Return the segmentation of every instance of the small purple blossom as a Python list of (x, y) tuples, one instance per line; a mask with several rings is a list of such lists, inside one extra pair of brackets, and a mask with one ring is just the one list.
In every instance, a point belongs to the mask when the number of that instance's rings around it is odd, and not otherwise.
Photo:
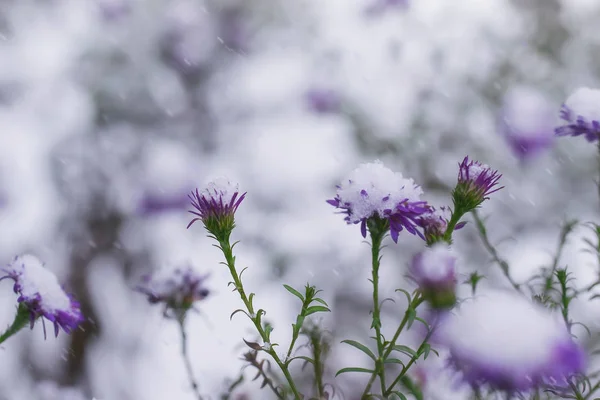
[(450, 352), (450, 366), (458, 372), (464, 381), (475, 387), (487, 387), (513, 394), (527, 391), (537, 387), (558, 387), (565, 386), (571, 377), (584, 371), (585, 365), (585, 357), (583, 349), (575, 343), (561, 318), (541, 306), (531, 303), (523, 296), (505, 291), (494, 290), (462, 303), (458, 311), (453, 314), (446, 314), (437, 325), (433, 340)]
[(187, 310), (197, 301), (205, 299), (210, 293), (205, 284), (208, 275), (199, 275), (190, 265), (183, 268), (169, 269), (165, 269), (153, 274), (143, 276), (141, 282), (136, 288), (136, 290), (146, 295), (150, 304), (164, 303), (167, 309), (182, 310)]
[(330, 89), (313, 88), (305, 93), (305, 98), (309, 108), (313, 111), (320, 114), (331, 113), (339, 111), (341, 104), (341, 100), (338, 93)]
[(233, 184), (225, 178), (222, 178), (209, 183), (206, 188), (201, 192), (197, 189), (189, 195), (193, 207), (196, 211), (188, 211), (192, 214), (196, 216), (187, 226), (188, 229), (194, 222), (199, 221), (203, 222), (207, 230), (216, 235), (217, 231), (225, 230), (230, 232), (233, 228), (234, 224), (234, 215), (242, 201), (244, 200), (246, 193), (239, 195), (238, 184)]
[(409, 268), (410, 275), (420, 287), (421, 291), (428, 302), (435, 308), (445, 308), (452, 307), (456, 301), (455, 291), (456, 287), (456, 257), (446, 244), (439, 243), (427, 248), (414, 256)]
[[(84, 319), (80, 309), (79, 303), (63, 290), (56, 277), (50, 270), (46, 269), (41, 261), (35, 256), (26, 254), (17, 257), (2, 270), (5, 274), (0, 279), (11, 278), (14, 282), (13, 291), (19, 295), (17, 301), (26, 307), (30, 314), (30, 325), (32, 329), (35, 322), (40, 316), (54, 323), (55, 336), (58, 336), (60, 327), (68, 334), (79, 326)], [(46, 334), (44, 319), (42, 320), (45, 338)]]
[[(423, 230), (424, 236), (428, 244), (432, 244), (441, 240), (446, 230), (451, 214), (449, 208), (443, 206), (438, 209), (431, 207), (429, 212), (424, 214), (418, 218), (417, 223)], [(458, 230), (462, 228), (466, 225), (466, 222), (460, 222), (455, 226), (454, 230)]]
[(480, 205), (491, 194), (503, 188), (504, 187), (496, 187), (502, 175), (488, 166), (477, 161), (470, 160), (467, 155), (459, 166), (458, 182), (456, 187), (453, 192), (453, 197), (455, 208), (461, 208), (467, 210), (473, 209)]
[(520, 160), (525, 161), (538, 155), (553, 145), (554, 141), (554, 109), (542, 94), (532, 89), (524, 87), (517, 87), (506, 93), (500, 123), (500, 130), (512, 151)]
[(377, 217), (388, 220), (392, 239), (397, 243), (399, 232), (405, 229), (410, 233), (417, 235), (424, 239), (423, 235), (418, 229), (418, 218), (424, 214), (430, 212), (430, 208), (425, 201), (419, 200), (423, 190), (411, 179), (405, 178), (399, 173), (395, 173), (378, 161), (372, 163), (362, 164), (350, 174), (349, 178), (337, 187), (337, 193), (334, 199), (327, 200), (328, 204), (343, 210), (342, 213), (346, 214), (345, 221), (349, 224), (361, 224), (361, 235), (366, 238), (367, 230), (367, 220), (372, 217)]
[(600, 90), (587, 88), (580, 88), (567, 98), (560, 111), (560, 118), (567, 123), (555, 129), (556, 136), (578, 136), (583, 135), (590, 143), (599, 140), (600, 136)]
[(185, 194), (181, 193), (169, 194), (160, 194), (147, 192), (141, 198), (137, 206), (137, 211), (138, 215), (146, 217), (150, 216), (183, 209), (189, 204), (189, 197)]

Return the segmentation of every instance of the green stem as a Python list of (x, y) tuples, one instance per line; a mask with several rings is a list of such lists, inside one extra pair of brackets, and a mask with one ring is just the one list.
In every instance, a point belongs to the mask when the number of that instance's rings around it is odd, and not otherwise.
[(27, 325), (30, 321), (30, 313), (26, 306), (20, 303), (17, 310), (14, 321), (0, 337), (0, 344), (7, 340), (9, 338), (17, 333)]
[(443, 240), (449, 244), (452, 244), (452, 235), (455, 228), (458, 223), (465, 213), (463, 211), (455, 209), (453, 213), (452, 214), (451, 218), (447, 225), (446, 230), (443, 236)]
[(493, 259), (499, 266), (504, 275), (512, 286), (516, 290), (520, 292), (520, 285), (515, 282), (511, 277), (508, 263), (499, 256), (497, 251), (490, 241), (487, 235), (487, 231), (483, 222), (480, 218), (476, 210), (471, 211), (471, 212), (476, 223), (478, 230), (479, 234), (486, 249), (489, 252)]
[(373, 285), (373, 304), (372, 323), (371, 328), (375, 328), (375, 337), (377, 344), (377, 349), (378, 357), (375, 363), (375, 372), (369, 381), (361, 397), (365, 399), (375, 379), (375, 375), (379, 376), (380, 383), (382, 394), (385, 390), (386, 385), (385, 383), (384, 356), (384, 344), (382, 339), (381, 330), (380, 305), (379, 300), (379, 279), (380, 257), (381, 244), (387, 232), (388, 228), (387, 221), (378, 219), (372, 219), (368, 221), (369, 225), (369, 230), (372, 242), (371, 246), (372, 252), (372, 277), (371, 281)]
[(424, 300), (419, 293), (409, 305), (407, 309), (401, 322), (383, 356), (384, 360), (390, 355), (394, 347), (399, 336), (403, 330), (409, 319), (411, 311), (417, 308)]
[(553, 286), (555, 273), (558, 267), (567, 239), (569, 235), (573, 230), (573, 228), (577, 225), (577, 221), (567, 221), (562, 227), (558, 245), (557, 250), (553, 259), (552, 265), (549, 274), (546, 279), (543, 292), (543, 296), (547, 296), (551, 290)]
[(196, 380), (195, 380), (193, 371), (189, 357), (187, 346), (187, 335), (185, 329), (185, 312), (183, 312), (177, 319), (179, 325), (181, 337), (181, 351), (190, 384), (193, 390), (195, 395), (198, 400), (204, 400), (199, 390), (199, 386)]
[(415, 362), (416, 362), (423, 352), (431, 335), (434, 330), (430, 330), (419, 347), (416, 353), (402, 369), (399, 374), (387, 390), (383, 392), (385, 397), (390, 395), (394, 388), (401, 380)]
[[(398, 338), (408, 322), (410, 315), (411, 309), (413, 310), (425, 300), (419, 295), (417, 295), (410, 304), (409, 304), (402, 320), (391, 341), (385, 351), (382, 358), (384, 361), (388, 358), (392, 351)], [(376, 371), (372, 375), (365, 389), (361, 398), (365, 398), (370, 390), (373, 383), (377, 375)]]
[(249, 299), (244, 290), (243, 285), (235, 267), (235, 257), (233, 254), (232, 247), (227, 237), (222, 239), (217, 239), (219, 243), (219, 247), (222, 251), (226, 260), (226, 264), (231, 274), (235, 288), (244, 304), (254, 325), (263, 341), (269, 347), (262, 349), (271, 356), (283, 373), (296, 400), (301, 400), (302, 396), (299, 392), (292, 378), (288, 368), (288, 364), (283, 362), (272, 347), (269, 341), (269, 337), (260, 322), (260, 317), (255, 315), (253, 307)]
[(315, 374), (315, 378), (318, 396), (319, 400), (323, 399), (325, 398), (325, 394), (323, 382), (323, 367), (321, 359), (321, 339), (319, 335), (315, 333), (310, 336), (312, 344), (313, 350), (314, 370)]

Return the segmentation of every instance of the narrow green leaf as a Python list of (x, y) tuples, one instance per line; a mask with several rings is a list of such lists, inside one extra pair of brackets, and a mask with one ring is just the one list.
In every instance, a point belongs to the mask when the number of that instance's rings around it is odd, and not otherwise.
[(407, 299), (409, 305), (412, 301), (412, 300), (411, 296), (408, 291), (407, 291), (403, 289), (396, 289), (396, 292), (400, 292), (404, 293)]
[(327, 303), (323, 300), (319, 298), (316, 298), (312, 300), (320, 303), (327, 307), (329, 307)]
[(238, 309), (233, 312), (232, 313), (230, 316), (230, 321), (233, 317), (233, 316), (239, 312), (242, 312), (251, 319), (250, 315), (245, 311), (241, 309)]
[(412, 379), (406, 375), (402, 377), (400, 381), (409, 392), (414, 395), (416, 400), (424, 400), (422, 391), (421, 390), (418, 385), (414, 383)]
[(371, 374), (375, 372), (375, 371), (369, 369), (356, 367), (346, 367), (348, 368), (344, 368), (338, 371), (335, 376), (337, 377), (339, 375), (343, 373), (352, 372), (366, 373)]
[(300, 359), (310, 363), (314, 365), (314, 360), (306, 356), (296, 356), (291, 358), (285, 363), (288, 364), (297, 359)]
[(393, 350), (400, 352), (407, 355), (411, 357), (416, 357), (417, 355), (417, 353), (412, 349), (407, 346), (403, 345), (395, 345), (393, 348)]
[(394, 358), (389, 358), (385, 360), (384, 364), (401, 364), (402, 366), (406, 365), (401, 360)]
[(419, 355), (423, 354), (425, 360), (428, 357), (431, 350), (431, 346), (427, 343), (425, 343), (421, 349), (421, 350), (419, 353)]
[(304, 316), (308, 316), (314, 313), (319, 312), (330, 312), (330, 310), (328, 307), (322, 306), (310, 306), (312, 307), (308, 307), (304, 312)]
[(373, 360), (375, 361), (377, 359), (373, 352), (367, 347), (364, 345), (356, 341), (352, 340), (344, 340), (340, 343), (345, 343), (350, 345), (358, 349), (367, 355)]
[[(398, 399), (403, 400), (408, 400), (406, 396), (400, 392), (398, 391), (394, 391), (389, 394), (397, 396)], [(392, 400), (395, 397), (389, 396), (388, 395), (388, 399)]]
[(285, 284), (283, 285), (286, 290), (297, 297), (303, 302), (305, 300), (303, 295), (299, 292), (290, 286)]

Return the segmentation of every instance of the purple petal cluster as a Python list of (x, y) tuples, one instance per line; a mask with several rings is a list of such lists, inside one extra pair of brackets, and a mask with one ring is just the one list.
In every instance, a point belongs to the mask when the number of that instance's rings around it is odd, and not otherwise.
[(459, 166), (458, 182), (453, 194), (453, 198), (456, 208), (473, 209), (483, 202), (491, 194), (503, 188), (504, 187), (497, 187), (499, 180), (502, 175), (488, 166), (472, 159), (470, 161), (467, 155)]
[(565, 386), (571, 377), (582, 372), (586, 366), (584, 350), (574, 342), (564, 323), (559, 317), (548, 310), (529, 301), (521, 295), (510, 292), (495, 290), (462, 303), (459, 310), (442, 318), (436, 328), (434, 339), (441, 347), (445, 347), (450, 352), (450, 366), (458, 372), (464, 381), (475, 387), (485, 387), (513, 394), (527, 391), (539, 387), (556, 387)]
[(590, 143), (599, 140), (600, 136), (600, 90), (587, 88), (581, 88), (576, 91), (566, 100), (561, 109), (560, 114), (560, 118), (567, 123), (554, 129), (557, 136), (584, 136)]
[(500, 124), (500, 130), (512, 151), (520, 160), (525, 161), (538, 155), (553, 145), (554, 141), (554, 108), (541, 93), (530, 88), (524, 87), (515, 87), (505, 95)]
[(189, 198), (185, 193), (165, 194), (161, 194), (146, 192), (139, 201), (137, 208), (138, 215), (145, 217), (166, 213), (172, 211), (178, 211), (185, 208), (189, 203)]
[(305, 97), (309, 108), (316, 113), (322, 114), (338, 112), (341, 106), (341, 100), (339, 94), (335, 91), (330, 89), (314, 88), (306, 92)]
[(142, 281), (136, 288), (136, 290), (146, 295), (150, 304), (164, 303), (167, 308), (178, 310), (187, 310), (197, 301), (205, 299), (210, 293), (205, 284), (208, 275), (201, 275), (188, 265), (182, 268), (169, 269), (161, 270), (154, 274), (142, 276)]
[[(17, 301), (25, 306), (29, 310), (31, 329), (38, 317), (43, 317), (54, 324), (55, 337), (57, 336), (61, 327), (68, 334), (79, 326), (84, 319), (80, 309), (79, 303), (63, 290), (56, 277), (50, 270), (46, 269), (41, 261), (35, 256), (26, 254), (17, 257), (1, 271), (5, 273), (0, 279), (10, 278), (14, 281), (13, 291), (19, 295)], [(44, 321), (42, 318), (45, 338), (46, 334)]]
[(396, 173), (386, 168), (381, 162), (377, 161), (372, 163), (362, 164), (340, 185), (338, 185), (336, 197), (326, 201), (331, 205), (342, 210), (342, 214), (346, 214), (345, 221), (349, 224), (361, 224), (361, 235), (366, 238), (367, 230), (367, 219), (374, 217), (386, 219), (389, 223), (391, 237), (396, 242), (401, 231), (405, 229), (410, 233), (417, 235), (424, 239), (424, 235), (418, 230), (419, 219), (422, 215), (430, 212), (430, 208), (425, 201), (421, 201), (422, 190), (410, 179), (404, 178), (401, 173)]
[[(432, 244), (441, 240), (446, 230), (451, 213), (447, 207), (443, 206), (438, 209), (431, 207), (429, 212), (422, 215), (417, 221), (417, 223), (423, 230), (424, 237), (428, 244)], [(458, 230), (465, 226), (467, 222), (461, 222), (455, 226), (454, 230)]]
[(197, 189), (188, 196), (195, 211), (188, 211), (196, 217), (187, 225), (188, 229), (195, 221), (201, 221), (206, 225), (212, 221), (221, 221), (224, 219), (231, 219), (231, 224), (233, 224), (233, 218), (237, 209), (245, 197), (246, 193), (239, 195), (238, 184), (233, 184), (228, 180), (224, 178), (209, 183), (206, 188), (201, 192)]

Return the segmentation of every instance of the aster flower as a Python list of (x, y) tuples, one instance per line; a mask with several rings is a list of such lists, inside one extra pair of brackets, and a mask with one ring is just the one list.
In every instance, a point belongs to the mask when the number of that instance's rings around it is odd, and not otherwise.
[(584, 371), (585, 357), (583, 349), (574, 342), (567, 328), (559, 316), (515, 293), (496, 290), (462, 303), (459, 309), (453, 314), (448, 314), (438, 322), (433, 340), (450, 352), (450, 364), (461, 376), (464, 381), (475, 387), (485, 387), (513, 394), (527, 391), (537, 387), (546, 386), (558, 387), (566, 385), (569, 378)]
[(419, 286), (424, 297), (434, 309), (447, 308), (454, 306), (456, 299), (455, 291), (456, 287), (456, 258), (453, 252), (446, 244), (439, 243), (427, 248), (414, 256), (409, 268), (411, 276)]
[[(447, 228), (451, 213), (447, 207), (443, 206), (438, 209), (431, 207), (429, 212), (424, 214), (418, 218), (417, 223), (423, 230), (425, 239), (428, 245), (441, 241)], [(461, 222), (455, 226), (454, 230), (458, 230), (465, 226), (467, 222)]]
[(589, 142), (597, 141), (600, 136), (600, 90), (587, 88), (584, 87), (579, 89), (569, 96), (563, 105), (560, 112), (560, 118), (567, 123), (555, 129), (556, 136), (577, 136), (584, 135)]
[(234, 220), (234, 215), (237, 209), (245, 197), (246, 193), (239, 195), (238, 185), (232, 183), (224, 177), (209, 183), (205, 189), (200, 192), (197, 190), (189, 195), (192, 205), (196, 211), (188, 211), (196, 217), (188, 224), (187, 229), (196, 221), (202, 221), (206, 229), (218, 239), (228, 237), (235, 225)]
[[(8, 278), (14, 281), (13, 291), (19, 295), (17, 300), (20, 304), (20, 310), (26, 310), (29, 315), (30, 327), (33, 328), (35, 322), (40, 316), (54, 323), (55, 336), (57, 336), (61, 327), (67, 334), (78, 327), (83, 320), (83, 316), (80, 310), (79, 305), (71, 296), (64, 292), (56, 277), (50, 270), (46, 269), (41, 261), (33, 255), (26, 254), (15, 257), (13, 261), (1, 270), (5, 274), (0, 280)], [(45, 338), (46, 334), (44, 319), (42, 319)]]
[(554, 144), (553, 108), (543, 95), (532, 89), (524, 87), (517, 87), (505, 94), (500, 124), (500, 130), (512, 151), (520, 160), (525, 161), (540, 154)]
[(161, 270), (154, 274), (146, 275), (142, 277), (142, 281), (136, 288), (136, 290), (146, 295), (151, 304), (163, 303), (166, 310), (171, 309), (177, 311), (186, 311), (193, 306), (195, 302), (205, 299), (210, 293), (205, 284), (208, 275), (199, 275), (192, 267), (188, 265), (182, 268), (168, 269)]
[(309, 107), (313, 111), (322, 114), (330, 113), (339, 111), (341, 103), (341, 101), (338, 93), (330, 89), (314, 88), (306, 92), (305, 97)]
[(141, 216), (145, 217), (183, 209), (189, 204), (189, 198), (184, 193), (166, 194), (162, 194), (147, 192), (140, 199), (137, 206), (137, 213)]
[(488, 166), (477, 161), (470, 160), (467, 155), (459, 166), (458, 182), (452, 194), (455, 210), (459, 210), (463, 213), (474, 209), (480, 205), (491, 194), (503, 188), (504, 187), (496, 187), (502, 175)]
[(413, 179), (405, 178), (400, 173), (396, 173), (387, 168), (379, 160), (372, 163), (362, 164), (350, 174), (348, 178), (342, 184), (337, 186), (337, 193), (335, 198), (326, 201), (331, 205), (342, 210), (342, 213), (346, 214), (345, 221), (349, 224), (361, 224), (361, 235), (366, 238), (367, 228), (367, 221), (371, 218), (377, 217), (388, 221), (392, 239), (397, 242), (399, 233), (404, 229), (423, 238), (423, 234), (418, 229), (418, 218), (422, 215), (429, 212), (430, 208), (425, 201), (420, 200), (422, 189), (414, 183)]

